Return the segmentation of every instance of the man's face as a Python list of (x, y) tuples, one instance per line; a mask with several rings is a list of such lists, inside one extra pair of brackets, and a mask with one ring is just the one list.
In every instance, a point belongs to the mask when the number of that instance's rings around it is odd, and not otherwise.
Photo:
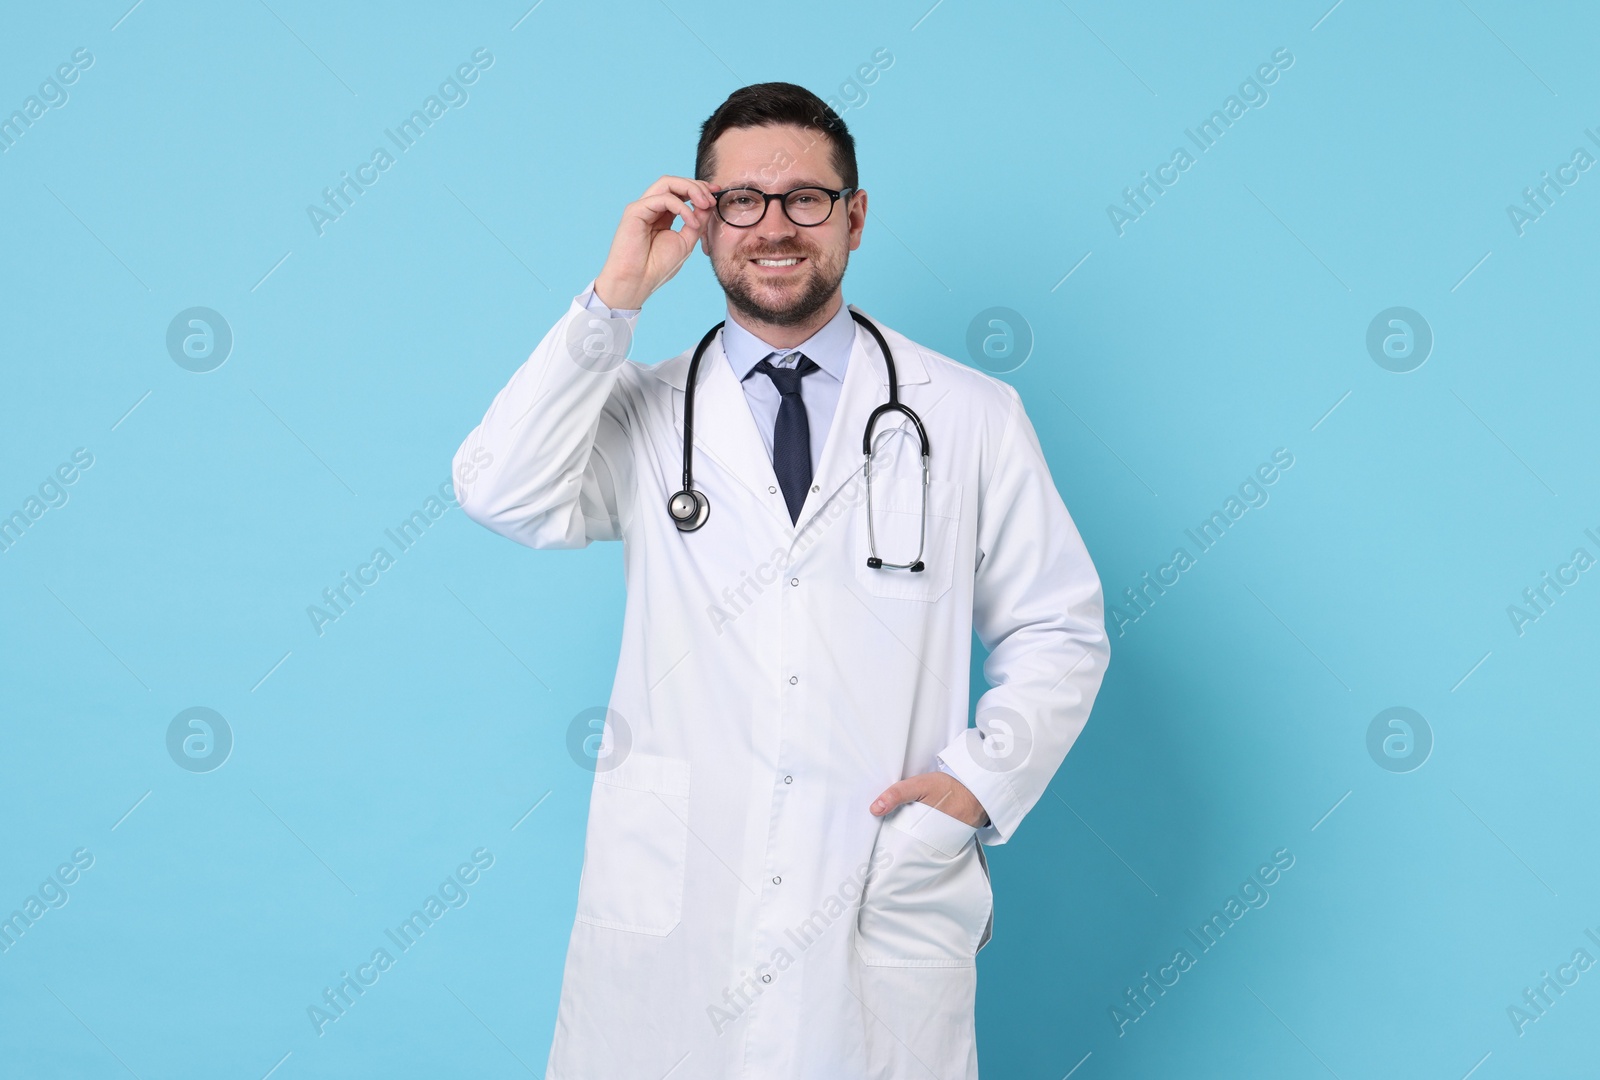
[[(867, 196), (859, 190), (834, 205), (827, 221), (809, 228), (792, 223), (777, 200), (769, 204), (761, 221), (749, 227), (732, 227), (713, 214), (701, 243), (734, 310), (755, 320), (778, 326), (799, 326), (825, 308), (839, 290), (850, 252), (858, 247), (865, 221)], [(831, 161), (833, 142), (819, 131), (788, 125), (729, 129), (714, 142), (713, 175), (707, 179), (714, 192), (746, 185), (774, 195), (807, 185), (837, 190), (844, 186)]]

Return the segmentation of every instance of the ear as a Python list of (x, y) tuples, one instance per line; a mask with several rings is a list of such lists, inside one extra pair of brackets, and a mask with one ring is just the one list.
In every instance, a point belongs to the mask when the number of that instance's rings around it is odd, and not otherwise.
[(859, 248), (866, 221), (868, 198), (865, 190), (858, 190), (852, 193), (849, 203), (849, 215), (850, 239), (849, 250), (854, 251)]

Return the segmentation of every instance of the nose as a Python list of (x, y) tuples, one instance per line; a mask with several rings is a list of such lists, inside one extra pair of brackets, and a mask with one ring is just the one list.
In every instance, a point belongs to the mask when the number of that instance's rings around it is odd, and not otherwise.
[(782, 199), (772, 199), (767, 201), (762, 218), (749, 230), (764, 239), (779, 239), (795, 236), (797, 227), (789, 219), (782, 205)]

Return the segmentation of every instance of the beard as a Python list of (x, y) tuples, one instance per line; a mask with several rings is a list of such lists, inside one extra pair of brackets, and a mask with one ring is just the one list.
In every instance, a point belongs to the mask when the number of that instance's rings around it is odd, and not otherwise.
[[(832, 259), (818, 247), (793, 241), (775, 244), (755, 243), (741, 247), (724, 257), (712, 259), (714, 273), (734, 310), (755, 321), (776, 326), (797, 326), (805, 323), (823, 309), (838, 290), (847, 267), (848, 253)], [(803, 257), (806, 270), (802, 280), (790, 282), (781, 291), (755, 280), (748, 269), (748, 260), (754, 258), (782, 258)]]

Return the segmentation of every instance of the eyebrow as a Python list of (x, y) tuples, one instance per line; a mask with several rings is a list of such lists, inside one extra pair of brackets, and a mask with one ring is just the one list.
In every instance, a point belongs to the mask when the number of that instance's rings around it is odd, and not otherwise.
[[(821, 188), (825, 190), (835, 190), (825, 183), (811, 178), (799, 178), (789, 183), (783, 190), (788, 191), (797, 188), (810, 187)], [(725, 191), (735, 188), (751, 188), (757, 190), (765, 190), (752, 180), (750, 181), (734, 181), (713, 190)], [(772, 194), (777, 192), (765, 192)]]

